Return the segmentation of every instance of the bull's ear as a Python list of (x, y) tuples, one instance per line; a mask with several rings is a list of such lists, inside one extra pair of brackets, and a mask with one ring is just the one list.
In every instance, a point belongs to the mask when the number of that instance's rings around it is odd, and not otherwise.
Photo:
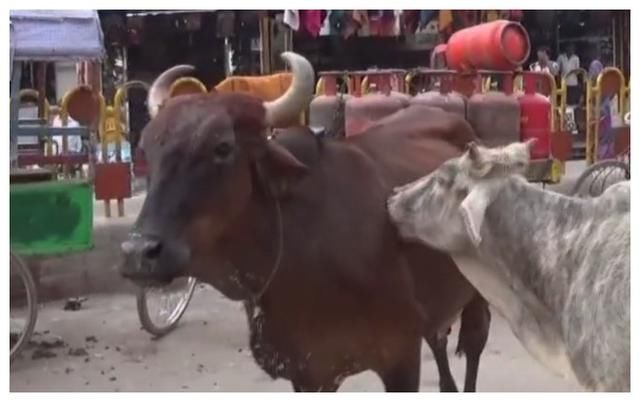
[(282, 173), (286, 175), (293, 175), (295, 176), (303, 174), (307, 172), (308, 168), (305, 164), (300, 161), (284, 147), (275, 141), (267, 141), (267, 148), (266, 157), (272, 165)]
[(308, 172), (308, 167), (281, 145), (275, 141), (271, 140), (266, 142), (266, 151), (261, 159), (260, 163), (264, 168), (267, 174), (265, 178), (274, 194), (279, 195), (283, 195), (292, 183), (302, 178)]
[(486, 186), (476, 186), (467, 196), (462, 202), (459, 209), (467, 232), (474, 246), (478, 246), (482, 239), (481, 234), (481, 230), (487, 208), (489, 205), (492, 199), (490, 191)]

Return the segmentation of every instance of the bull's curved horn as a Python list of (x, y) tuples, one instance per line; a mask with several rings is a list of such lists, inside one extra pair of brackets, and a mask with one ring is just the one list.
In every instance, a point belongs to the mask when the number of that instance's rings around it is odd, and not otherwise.
[(147, 104), (149, 115), (153, 118), (157, 113), (161, 105), (165, 102), (169, 95), (169, 87), (179, 78), (192, 74), (196, 69), (190, 65), (177, 65), (168, 69), (158, 76), (151, 86), (148, 93)]
[(284, 61), (291, 67), (293, 77), (290, 85), (286, 92), (279, 98), (269, 102), (264, 102), (266, 113), (265, 121), (268, 126), (276, 127), (279, 125), (290, 122), (296, 118), (309, 104), (313, 98), (315, 77), (313, 68), (307, 59), (293, 52), (284, 52), (281, 56)]

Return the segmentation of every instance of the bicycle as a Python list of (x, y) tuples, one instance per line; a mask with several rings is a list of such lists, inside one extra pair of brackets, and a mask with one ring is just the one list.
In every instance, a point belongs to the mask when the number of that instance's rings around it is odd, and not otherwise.
[[(24, 260), (12, 252), (10, 252), (10, 280), (12, 285), (15, 279), (19, 279), (23, 286), (26, 294), (26, 311), (27, 315), (24, 321), (24, 327), (20, 333), (12, 332), (14, 321), (13, 317), (10, 317), (10, 362), (13, 362), (30, 340), (35, 328), (38, 310), (38, 298), (36, 285), (33, 277)], [(15, 324), (19, 321), (15, 319)]]

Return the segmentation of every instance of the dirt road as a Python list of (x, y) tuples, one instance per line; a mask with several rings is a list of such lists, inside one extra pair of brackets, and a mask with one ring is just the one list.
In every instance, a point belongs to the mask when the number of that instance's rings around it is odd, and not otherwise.
[[(245, 316), (240, 304), (229, 301), (212, 288), (203, 286), (198, 289), (179, 327), (165, 338), (158, 341), (151, 340), (149, 335), (141, 329), (135, 308), (135, 299), (130, 295), (92, 295), (83, 305), (83, 309), (76, 311), (63, 311), (63, 302), (51, 302), (41, 308), (37, 328), (43, 337), (61, 337), (66, 346), (43, 348), (57, 356), (33, 359), (34, 352), (43, 347), (31, 347), (11, 366), (10, 391), (291, 391), (289, 383), (282, 380), (274, 381), (261, 371), (253, 361), (247, 348), (248, 337)], [(504, 321), (494, 314), (490, 338), (481, 363), (478, 385), (478, 391), (575, 391), (577, 387), (549, 373), (528, 355), (513, 336)], [(372, 372), (366, 372), (350, 378), (342, 386), (341, 391), (383, 391), (382, 384)], [(421, 384), (421, 391), (437, 391), (437, 371), (430, 350), (424, 345)], [(451, 367), (460, 387), (464, 377), (464, 361), (453, 354), (457, 339), (452, 336), (450, 340)], [(84, 356), (79, 348), (84, 349), (89, 355)], [(73, 353), (81, 356), (68, 355), (71, 348)], [(457, 337), (457, 327), (453, 333)]]

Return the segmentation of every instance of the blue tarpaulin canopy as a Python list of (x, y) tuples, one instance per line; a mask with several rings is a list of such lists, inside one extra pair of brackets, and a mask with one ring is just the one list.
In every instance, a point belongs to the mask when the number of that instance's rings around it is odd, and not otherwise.
[(10, 45), (11, 59), (17, 61), (51, 61), (77, 59), (76, 60), (102, 59), (104, 53), (103, 40), (103, 35), (97, 11), (93, 10), (11, 10), (10, 15)]

